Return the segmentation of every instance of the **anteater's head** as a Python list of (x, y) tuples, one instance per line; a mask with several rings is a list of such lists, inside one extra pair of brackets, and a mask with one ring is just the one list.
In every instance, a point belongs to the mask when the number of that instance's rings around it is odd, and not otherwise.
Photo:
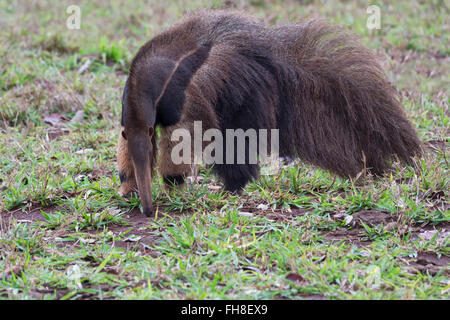
[(206, 44), (181, 56), (178, 61), (159, 56), (149, 56), (142, 52), (145, 46), (140, 51), (132, 62), (129, 77), (124, 88), (122, 104), (122, 131), (119, 139), (118, 156), (119, 175), (121, 180), (121, 192), (124, 197), (137, 188), (145, 216), (151, 216), (153, 211), (151, 187), (152, 173), (156, 151), (155, 140), (155, 126), (159, 125), (163, 127), (174, 125), (181, 119), (186, 95), (185, 91), (194, 74), (207, 59), (211, 46)]

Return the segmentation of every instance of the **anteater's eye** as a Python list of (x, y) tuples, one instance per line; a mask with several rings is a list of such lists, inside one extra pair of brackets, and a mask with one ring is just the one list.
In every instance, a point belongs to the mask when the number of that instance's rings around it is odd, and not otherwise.
[(121, 171), (119, 173), (119, 178), (121, 183), (125, 183), (123, 182), (127, 181), (127, 177), (125, 173)]
[(121, 132), (123, 138), (126, 140), (127, 140), (126, 134), (124, 130)]

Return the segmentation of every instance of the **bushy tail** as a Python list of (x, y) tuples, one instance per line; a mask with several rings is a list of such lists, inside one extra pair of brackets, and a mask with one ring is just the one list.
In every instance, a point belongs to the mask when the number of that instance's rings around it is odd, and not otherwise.
[[(313, 20), (302, 25), (286, 26), (271, 30), (279, 40), (281, 36), (283, 45), (279, 48), (278, 55), (284, 59), (292, 71), (285, 93), (289, 98), (291, 106), (284, 110), (290, 115), (285, 136), (280, 129), (281, 149), (288, 144), (292, 154), (343, 176), (353, 176), (362, 170), (365, 166), (375, 174), (380, 174), (387, 168), (389, 159), (396, 157), (411, 164), (411, 157), (422, 154), (422, 145), (397, 98), (395, 90), (387, 80), (384, 72), (371, 51), (365, 48), (352, 36), (321, 20)], [(296, 145), (295, 150), (290, 147)]]

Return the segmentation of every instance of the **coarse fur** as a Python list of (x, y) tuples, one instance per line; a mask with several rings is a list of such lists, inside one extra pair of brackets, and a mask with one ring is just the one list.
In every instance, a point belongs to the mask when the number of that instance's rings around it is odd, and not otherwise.
[[(282, 157), (298, 158), (345, 177), (353, 177), (366, 168), (378, 176), (388, 168), (390, 160), (397, 158), (411, 164), (413, 157), (422, 153), (422, 146), (397, 97), (395, 89), (390, 85), (374, 54), (363, 46), (350, 34), (319, 19), (293, 25), (269, 28), (242, 14), (225, 11), (201, 11), (189, 16), (143, 45), (133, 59), (124, 92), (122, 117), (123, 137), (119, 140), (118, 157), (121, 180), (131, 182), (121, 190), (123, 195), (134, 188), (145, 170), (151, 182), (151, 169), (141, 169), (155, 162), (156, 148), (154, 128), (160, 126), (162, 133), (159, 139), (159, 171), (166, 182), (180, 184), (184, 175), (191, 169), (189, 165), (175, 165), (170, 158), (171, 151), (176, 142), (171, 141), (171, 133), (178, 128), (184, 128), (192, 132), (194, 121), (202, 121), (203, 131), (215, 127), (225, 135), (225, 129), (279, 129), (279, 152)], [(225, 188), (231, 191), (241, 190), (249, 181), (258, 175), (258, 164), (217, 164), (212, 168), (223, 179)], [(146, 201), (147, 213), (151, 214), (151, 193)], [(150, 140), (148, 134), (152, 137), (152, 144), (146, 144), (145, 139)]]

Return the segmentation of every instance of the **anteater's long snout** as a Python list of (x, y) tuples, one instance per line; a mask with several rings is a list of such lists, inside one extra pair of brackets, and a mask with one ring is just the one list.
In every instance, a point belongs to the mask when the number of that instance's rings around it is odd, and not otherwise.
[(136, 135), (129, 135), (128, 142), (128, 146), (133, 164), (138, 189), (143, 211), (146, 216), (152, 216), (153, 212), (152, 201), (152, 189), (151, 185), (152, 181), (151, 172), (152, 147), (150, 137), (146, 134), (140, 134)]
[(151, 176), (150, 164), (146, 164), (143, 168), (135, 166), (135, 171), (139, 194), (144, 214), (148, 217), (153, 215), (152, 199)]

